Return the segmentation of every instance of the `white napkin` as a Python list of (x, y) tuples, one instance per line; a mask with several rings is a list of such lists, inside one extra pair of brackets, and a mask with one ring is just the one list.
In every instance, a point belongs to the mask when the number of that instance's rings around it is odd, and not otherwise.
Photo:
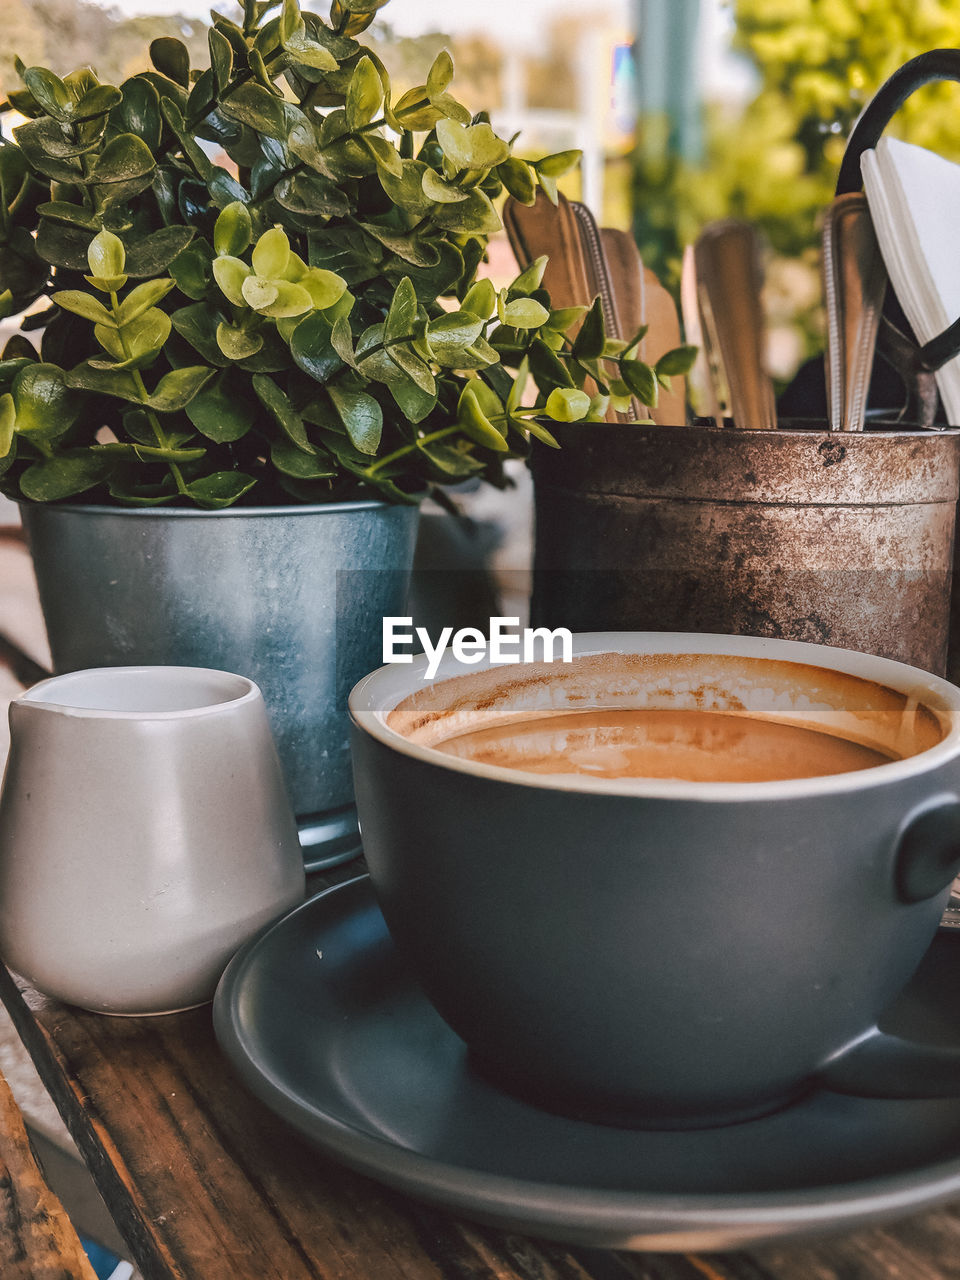
[[(918, 340), (923, 344), (937, 336), (960, 315), (960, 166), (933, 152), (895, 138), (882, 137), (874, 150), (865, 151), (861, 159), (864, 188), (877, 238), (893, 289)], [(935, 375), (950, 425), (960, 425), (960, 355), (947, 362)]]

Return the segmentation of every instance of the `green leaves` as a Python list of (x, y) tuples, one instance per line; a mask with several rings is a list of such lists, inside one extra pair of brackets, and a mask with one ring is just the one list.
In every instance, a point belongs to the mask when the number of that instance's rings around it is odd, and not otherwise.
[(13, 459), (12, 454), (16, 424), (16, 407), (12, 396), (9, 392), (0, 396), (0, 475), (8, 468)]
[(300, 480), (315, 480), (334, 477), (336, 473), (336, 466), (330, 456), (311, 445), (308, 450), (301, 449), (284, 440), (278, 440), (271, 443), (270, 455), (272, 464), (285, 475)]
[(162, 377), (154, 392), (142, 402), (149, 407), (161, 413), (173, 413), (186, 407), (204, 385), (214, 375), (212, 370), (199, 366), (174, 369)]
[(192, 68), (185, 42), (165, 36), (150, 43), (151, 67), (113, 87), (86, 69), (61, 77), (45, 68), (19, 66), (28, 89), (10, 100), (28, 116), (11, 141), (0, 139), (0, 316), (16, 314), (44, 295), (54, 304), (30, 315), (29, 327), (42, 332), (42, 361), (31, 344), (0, 364), (0, 491), (52, 502), (94, 490), (116, 502), (221, 507), (237, 501), (300, 501), (375, 493), (392, 501), (413, 502), (428, 481), (445, 483), (484, 473), (499, 481), (504, 458), (524, 456), (534, 439), (555, 447), (550, 420), (591, 422), (640, 395), (648, 402), (690, 363), (691, 348), (669, 352), (652, 368), (606, 336), (600, 307), (551, 309), (538, 259), (502, 291), (478, 275), (489, 238), (501, 228), (496, 204), (504, 190), (530, 204), (539, 185), (555, 200), (558, 182), (580, 157), (575, 150), (521, 160), (483, 112), (473, 116), (453, 94), (454, 61), (441, 50), (422, 80), (396, 99), (381, 57), (357, 39), (386, 0), (332, 0), (329, 23), (294, 0), (245, 0), (239, 22), (216, 14), (206, 39), (210, 65)]
[(454, 120), (444, 118), (436, 124), (436, 134), (445, 156), (451, 163), (455, 171), (488, 170), (506, 161), (510, 154), (509, 145), (497, 136), (489, 124), (483, 123), (466, 126)]
[(253, 376), (252, 387), (262, 405), (277, 423), (287, 438), (296, 446), (307, 451), (311, 448), (302, 419), (294, 409), (289, 397), (273, 380), (264, 376)]
[(25, 158), (21, 150), (11, 143), (0, 143), (0, 201), (4, 215), (5, 224), (27, 181), (28, 169)]
[(149, 80), (142, 76), (137, 76), (125, 81), (121, 88), (121, 102), (113, 109), (112, 120), (122, 132), (140, 137), (153, 154), (160, 143), (162, 125), (159, 94)]
[(246, 251), (252, 240), (252, 220), (247, 206), (240, 202), (233, 202), (221, 211), (217, 218), (213, 235), (213, 245), (217, 255), (238, 256)]
[(523, 329), (537, 329), (544, 325), (549, 318), (549, 312), (542, 304), (531, 298), (520, 298), (507, 302), (499, 301), (498, 312), (501, 323), (511, 327)]
[(221, 100), (220, 109), (227, 118), (247, 126), (269, 138), (284, 141), (302, 116), (292, 105), (288, 104), (258, 83), (246, 82), (233, 91), (229, 97)]
[(146, 177), (146, 186), (155, 168), (154, 158), (147, 144), (133, 134), (127, 133), (115, 136), (99, 154), (90, 171), (90, 176), (96, 183), (112, 184)]
[(68, 387), (117, 397), (122, 400), (141, 404), (159, 413), (173, 413), (185, 408), (204, 384), (213, 376), (214, 371), (199, 365), (177, 369), (163, 375), (152, 394), (146, 391), (142, 383), (127, 369), (113, 369), (88, 363), (78, 366), (66, 376), (65, 380)]
[(51, 301), (63, 309), (79, 316), (95, 324), (114, 326), (114, 321), (112, 316), (105, 306), (91, 295), (78, 291), (61, 291), (51, 295)]
[(124, 271), (125, 261), (125, 252), (123, 243), (118, 236), (107, 230), (102, 230), (91, 242), (87, 252), (90, 273), (95, 277), (104, 279), (121, 277)]
[(259, 239), (252, 253), (252, 270), (257, 276), (269, 278), (276, 277), (283, 277), (290, 263), (290, 243), (285, 233), (280, 227), (274, 227), (265, 232)]
[(246, 303), (242, 289), (243, 283), (252, 273), (252, 268), (237, 257), (224, 255), (217, 258), (212, 265), (214, 278), (218, 286), (227, 299), (236, 306), (243, 307)]
[[(224, 296), (238, 308), (249, 307), (259, 315), (277, 319), (286, 319), (303, 315), (312, 310), (325, 310), (334, 306), (346, 292), (346, 282), (338, 275), (325, 269), (307, 267), (299, 256), (291, 252), (289, 240), (283, 229), (278, 226), (269, 229), (260, 236), (253, 248), (250, 266), (238, 257), (223, 253), (213, 263), (214, 278)], [(241, 241), (245, 230), (242, 215), (229, 206), (218, 218), (215, 240), (224, 248)], [(237, 343), (232, 343), (227, 355), (238, 350)], [(220, 221), (230, 213), (226, 223)]]
[(576, 166), (579, 162), (582, 153), (578, 150), (567, 150), (543, 158), (533, 162), (532, 167), (540, 185), (554, 205), (558, 203), (558, 179)]
[(0, 475), (7, 472), (21, 455), (27, 464), (20, 474), (20, 491), (24, 496), (43, 501), (70, 496), (94, 485), (102, 473), (102, 466), (79, 466), (73, 451), (64, 450), (59, 457), (54, 453), (57, 442), (67, 437), (79, 413), (78, 397), (67, 387), (62, 371), (51, 364), (33, 363), (21, 368), (13, 379), (11, 390), (0, 397)]
[(658, 380), (665, 377), (684, 375), (689, 372), (695, 362), (698, 350), (694, 345), (684, 345), (666, 352), (656, 363), (656, 373)]
[(171, 328), (170, 316), (157, 308), (151, 307), (121, 325), (119, 321), (119, 312), (110, 325), (96, 326), (95, 335), (103, 348), (113, 359), (108, 362), (90, 360), (91, 366), (97, 368), (138, 369), (151, 365), (169, 336)]
[(392, 128), (399, 132), (406, 130), (428, 130), (442, 120), (449, 119), (468, 126), (471, 121), (470, 112), (446, 91), (453, 75), (453, 64), (449, 54), (444, 50), (438, 54), (428, 74), (425, 84), (407, 91), (398, 101), (393, 111), (386, 110), (385, 115)]
[(545, 410), (548, 416), (556, 421), (569, 422), (578, 421), (586, 417), (591, 407), (591, 397), (581, 390), (572, 388), (556, 388), (551, 392), (546, 401)]
[(233, 376), (232, 371), (226, 371), (219, 374), (194, 395), (185, 407), (185, 411), (191, 423), (207, 438), (218, 444), (229, 443), (243, 438), (253, 425), (255, 416), (253, 407), (246, 389), (240, 380)]
[(445, 91), (453, 78), (454, 70), (453, 61), (448, 51), (442, 49), (436, 57), (428, 74), (425, 88), (427, 95), (431, 101), (436, 101)]
[(338, 62), (328, 48), (309, 36), (297, 0), (284, 0), (278, 28), (278, 35), (281, 44), (294, 61), (304, 66), (323, 71), (336, 71)]
[(342, 277), (333, 272), (320, 268), (312, 268), (299, 278), (299, 285), (307, 291), (314, 309), (325, 311), (332, 309), (343, 299), (346, 293), (346, 284)]
[(656, 406), (658, 399), (658, 386), (655, 372), (645, 363), (630, 359), (624, 359), (620, 366), (622, 379), (631, 393), (644, 405), (651, 408)]
[[(117, 297), (127, 278), (123, 271), (127, 257), (121, 240), (104, 229), (91, 242), (87, 251), (88, 263), (94, 273), (86, 279), (98, 290), (109, 295), (109, 307), (92, 295), (78, 290), (61, 291), (52, 295), (52, 301), (64, 311), (93, 323), (95, 338), (110, 359), (89, 359), (85, 368), (95, 374), (114, 375), (151, 366), (168, 341), (172, 326), (170, 316), (157, 306), (175, 286), (172, 278), (152, 279), (135, 286), (121, 302)], [(126, 399), (132, 387), (124, 378), (111, 386), (122, 388)]]
[(268, 280), (255, 275), (250, 275), (242, 282), (241, 291), (243, 300), (252, 308), (262, 314), (278, 318), (299, 316), (310, 310), (312, 303), (310, 296), (301, 286), (281, 280)]
[(149, 46), (150, 57), (155, 68), (164, 76), (185, 88), (189, 86), (190, 63), (188, 50), (182, 42), (174, 38), (162, 37), (153, 40)]
[(40, 67), (29, 67), (22, 70), (22, 79), (37, 103), (46, 114), (60, 121), (67, 121), (70, 116), (73, 99), (63, 81), (52, 72)]
[(213, 71), (217, 90), (222, 93), (230, 81), (233, 68), (234, 51), (230, 41), (223, 33), (214, 26), (208, 30), (208, 45), (211, 71)]
[(467, 351), (479, 337), (483, 329), (483, 322), (471, 312), (461, 310), (441, 316), (428, 324), (425, 336), (426, 345), (432, 357), (438, 364), (449, 367), (462, 367)]
[(257, 330), (228, 325), (222, 322), (217, 325), (216, 340), (220, 351), (231, 361), (242, 362), (253, 357), (262, 349), (264, 340), (262, 336)]
[(190, 244), (195, 234), (194, 228), (174, 225), (161, 228), (147, 235), (133, 239), (126, 246), (125, 272), (129, 277), (140, 278), (152, 277), (167, 269), (170, 265)]
[(415, 286), (408, 276), (403, 278), (397, 286), (390, 304), (384, 329), (384, 339), (389, 342), (412, 335), (418, 316), (418, 303)]
[(328, 393), (354, 447), (363, 454), (374, 455), (379, 445), (383, 427), (383, 418), (380, 404), (370, 395), (362, 391), (348, 390), (331, 383), (328, 387)]
[(109, 462), (87, 450), (67, 450), (57, 456), (45, 458), (27, 467), (20, 477), (20, 490), (24, 497), (37, 502), (54, 502), (77, 496), (96, 486), (105, 478), (109, 470)]
[(257, 478), (243, 472), (225, 471), (218, 471), (192, 481), (185, 486), (185, 495), (192, 499), (201, 508), (214, 510), (224, 508), (233, 504), (254, 487)]
[(313, 313), (299, 322), (290, 339), (291, 354), (298, 367), (318, 382), (323, 383), (343, 366), (343, 361), (332, 344), (333, 329), (328, 319), (318, 313)]
[(358, 62), (354, 68), (346, 94), (345, 108), (348, 126), (352, 130), (357, 130), (370, 123), (379, 111), (384, 96), (379, 74), (370, 58), (364, 55)]
[(170, 291), (174, 286), (174, 281), (168, 278), (147, 281), (135, 287), (126, 297), (119, 308), (116, 319), (116, 326), (121, 329), (139, 319), (149, 310), (155, 307)]
[[(490, 409), (488, 389), (476, 381), (471, 381), (464, 388), (459, 399), (457, 413), (457, 422), (466, 435), (481, 445), (498, 453), (507, 452), (509, 448), (504, 432), (494, 425), (485, 411)], [(487, 405), (482, 404), (482, 400), (487, 400)]]
[(508, 193), (525, 206), (533, 204), (536, 196), (536, 173), (532, 166), (516, 157), (510, 156), (504, 162), (497, 166), (497, 173)]
[(598, 295), (584, 320), (573, 345), (572, 352), (575, 358), (582, 360), (596, 360), (603, 354), (605, 339), (602, 299)]
[(497, 306), (497, 293), (492, 282), (489, 278), (485, 278), (472, 285), (463, 298), (462, 309), (483, 320), (490, 318)]
[(22, 369), (14, 379), (11, 392), (15, 411), (15, 428), (18, 434), (30, 435), (33, 443), (44, 444), (66, 433), (75, 421), (79, 411), (79, 403), (66, 384), (63, 372), (53, 364), (38, 363)]

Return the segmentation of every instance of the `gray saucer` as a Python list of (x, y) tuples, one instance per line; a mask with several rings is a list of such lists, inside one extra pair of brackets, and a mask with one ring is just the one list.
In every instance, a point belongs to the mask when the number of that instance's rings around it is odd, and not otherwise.
[[(774, 1116), (720, 1129), (660, 1133), (609, 1128), (557, 1117), (499, 1093), (471, 1070), (463, 1043), (441, 1021), (398, 959), (366, 876), (312, 898), (247, 946), (230, 964), (217, 993), (213, 1014), (219, 1042), (248, 1088), (296, 1129), (341, 1162), (410, 1194), (481, 1222), (574, 1244), (657, 1250), (733, 1249), (761, 1241), (852, 1228), (911, 1213), (960, 1194), (960, 1099), (918, 1102), (856, 1099), (821, 1090)], [(941, 931), (916, 978), (884, 1025), (903, 1034), (960, 1043), (960, 936)]]

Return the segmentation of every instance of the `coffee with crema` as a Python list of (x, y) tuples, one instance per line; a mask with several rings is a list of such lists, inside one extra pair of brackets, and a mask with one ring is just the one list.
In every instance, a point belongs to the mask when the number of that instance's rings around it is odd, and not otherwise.
[(596, 654), (579, 655), (572, 664), (530, 666), (508, 673), (493, 669), (428, 685), (394, 706), (386, 721), (402, 735), (459, 762), (511, 769), (546, 778), (623, 781), (669, 779), (708, 783), (745, 783), (817, 778), (872, 769), (925, 751), (943, 739), (943, 723), (926, 699), (844, 673), (796, 663), (711, 654)]
[(683, 709), (604, 709), (546, 715), (477, 729), (436, 742), (436, 749), (460, 759), (541, 774), (574, 774), (603, 778), (668, 778), (708, 782), (754, 782), (839, 774), (887, 763), (896, 756), (873, 747), (812, 728), (752, 716)]

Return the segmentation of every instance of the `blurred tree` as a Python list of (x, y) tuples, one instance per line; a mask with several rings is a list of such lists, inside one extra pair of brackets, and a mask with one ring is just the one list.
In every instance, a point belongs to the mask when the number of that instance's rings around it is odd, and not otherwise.
[(24, 0), (5, 0), (3, 8), (3, 31), (0, 37), (0, 94), (19, 86), (19, 78), (14, 68), (14, 56), (18, 55), (29, 64), (34, 64), (43, 60), (45, 49), (44, 35)]
[(527, 102), (533, 107), (561, 110), (570, 110), (575, 104), (578, 50), (585, 31), (589, 24), (589, 17), (578, 20), (566, 14), (563, 18), (552, 21), (544, 35), (542, 52), (525, 60)]
[[(451, 46), (456, 66), (457, 85), (463, 101), (470, 109), (496, 111), (504, 105), (504, 50), (502, 44), (482, 36), (460, 36)], [(422, 68), (425, 64), (422, 60), (418, 65)]]
[(106, 9), (85, 0), (2, 0), (2, 26), (0, 30), (0, 88), (14, 88), (20, 84), (12, 65), (17, 55), (28, 65), (42, 64), (62, 75), (80, 66), (92, 66), (104, 82), (118, 84), (133, 72), (146, 68), (145, 50), (150, 39), (165, 35), (176, 36), (186, 43), (194, 59), (201, 65), (206, 65), (206, 24), (201, 20), (176, 14), (158, 16), (126, 18), (117, 9)]
[[(387, 12), (387, 21), (379, 21), (364, 35), (364, 39), (375, 51), (387, 67), (392, 80), (396, 82), (398, 93), (423, 82), (425, 68), (429, 68), (440, 49), (451, 47), (450, 39), (441, 32), (432, 32), (416, 37), (401, 37), (396, 35), (389, 23), (389, 6)], [(325, 18), (330, 7), (314, 0), (312, 4), (307, 0), (302, 7), (312, 9)], [(461, 68), (457, 63), (457, 79), (459, 84)]]
[[(717, 104), (706, 107), (706, 152), (702, 165), (687, 165), (669, 150), (670, 122), (646, 117), (640, 122), (634, 185), (635, 232), (645, 260), (669, 281), (676, 281), (682, 249), (709, 220), (727, 216), (746, 218), (762, 227), (776, 256), (815, 268), (820, 214), (831, 199), (847, 136), (860, 111), (883, 81), (907, 60), (926, 49), (960, 45), (960, 6), (947, 0), (735, 0), (736, 48), (754, 64), (758, 83), (757, 93), (741, 111)], [(890, 130), (953, 159), (960, 159), (960, 131), (957, 126), (960, 84), (928, 85), (907, 101)], [(800, 321), (807, 351), (820, 343), (815, 306), (807, 289)]]
[(101, 78), (109, 83), (119, 84), (128, 77), (151, 67), (147, 51), (151, 41), (160, 37), (176, 37), (188, 47), (192, 66), (204, 67), (208, 65), (207, 23), (199, 19), (173, 14), (140, 16), (115, 21), (111, 26), (103, 48), (91, 61)]

